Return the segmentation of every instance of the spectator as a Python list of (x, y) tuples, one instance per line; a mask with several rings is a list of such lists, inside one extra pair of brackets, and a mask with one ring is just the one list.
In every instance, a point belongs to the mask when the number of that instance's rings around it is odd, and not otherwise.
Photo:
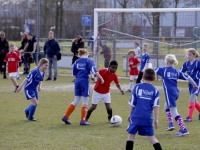
[(100, 54), (104, 54), (104, 67), (107, 68), (109, 67), (109, 65), (111, 58), (111, 49), (107, 46), (105, 41), (103, 42), (102, 43), (102, 52), (101, 50)]
[[(21, 47), (18, 49), (19, 51), (24, 49), (28, 41), (28, 34), (26, 33), (24, 33), (21, 40)], [(22, 51), (21, 54), (22, 63), (24, 63), (24, 73), (22, 74), (26, 74), (25, 69), (25, 65), (24, 54)]]
[(54, 33), (53, 31), (49, 31), (48, 41), (45, 42), (44, 46), (43, 50), (44, 48), (44, 53), (46, 57), (49, 61), (48, 77), (46, 80), (47, 81), (51, 80), (52, 78), (52, 64), (54, 68), (54, 81), (58, 80), (57, 79), (57, 71), (58, 73), (57, 64), (57, 55), (58, 55), (60, 51), (60, 47), (58, 43), (54, 38)]
[(5, 33), (2, 31), (0, 31), (0, 72), (3, 73), (3, 79), (7, 79), (6, 74), (6, 67), (2, 68), (3, 62), (4, 64), (4, 60), (6, 56), (6, 55), (9, 51), (9, 44), (6, 38), (5, 37)]
[(37, 57), (36, 59), (37, 54), (36, 50), (37, 42), (35, 38), (35, 36), (33, 36), (33, 35), (29, 33), (28, 36), (28, 41), (24, 48), (24, 51), (22, 52), (26, 53), (24, 55), (24, 60), (25, 64), (24, 62), (25, 68), (25, 74), (28, 74), (30, 69), (30, 61), (29, 61), (31, 56), (31, 52), (33, 54), (33, 58), (36, 64), (37, 67)]
[(82, 38), (80, 34), (77, 34), (75, 39), (72, 40), (72, 44), (71, 51), (73, 53), (72, 64), (73, 66), (74, 62), (78, 59), (78, 52), (79, 48), (84, 48), (84, 41), (83, 43)]

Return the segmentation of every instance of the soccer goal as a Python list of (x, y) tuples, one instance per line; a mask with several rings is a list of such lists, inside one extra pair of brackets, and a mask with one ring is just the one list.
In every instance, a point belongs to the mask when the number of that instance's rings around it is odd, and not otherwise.
[(150, 48), (149, 53), (151, 56), (153, 63), (153, 67), (158, 67), (163, 65), (163, 59), (165, 55), (171, 53), (177, 56), (183, 57), (184, 53), (184, 49), (191, 47), (195, 48), (200, 51), (200, 8), (148, 8), (126, 9), (96, 8), (94, 11), (94, 53), (93, 57), (94, 61), (97, 66), (102, 62), (100, 53), (103, 45), (104, 44), (111, 48), (112, 59), (119, 60), (117, 61), (124, 64), (123, 57), (125, 57), (128, 51), (128, 50), (137, 48), (135, 43), (138, 43), (141, 50), (144, 43), (148, 44)]

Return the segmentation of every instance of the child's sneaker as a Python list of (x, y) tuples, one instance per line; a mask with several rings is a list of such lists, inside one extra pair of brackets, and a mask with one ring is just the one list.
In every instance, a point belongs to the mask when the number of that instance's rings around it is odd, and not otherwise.
[(82, 121), (81, 119), (80, 124), (81, 125), (89, 125), (91, 124), (86, 121)]
[(33, 117), (29, 118), (27, 118), (27, 121), (35, 121), (37, 120)]
[(167, 129), (165, 130), (167, 131), (171, 131), (175, 129), (173, 122), (170, 122), (168, 125)]
[(21, 78), (19, 77), (17, 77), (17, 80), (21, 80)]
[(132, 92), (130, 91), (132, 90), (129, 89), (125, 90), (125, 92)]
[(68, 119), (70, 118), (66, 118), (68, 117), (63, 116), (62, 121), (66, 123), (67, 124), (71, 124), (70, 120)]
[(16, 91), (19, 86), (16, 86), (15, 90), (14, 91), (15, 93)]
[(188, 122), (192, 122), (192, 120), (189, 116), (183, 121)]
[(175, 134), (175, 136), (180, 137), (180, 136), (184, 136), (189, 134), (189, 130), (188, 132), (187, 128), (186, 128), (182, 130), (179, 130), (179, 132)]

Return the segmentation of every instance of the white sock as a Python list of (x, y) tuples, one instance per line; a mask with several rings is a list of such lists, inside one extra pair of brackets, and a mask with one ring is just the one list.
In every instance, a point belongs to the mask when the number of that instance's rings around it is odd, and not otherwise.
[(130, 91), (132, 89), (133, 83), (134, 82), (130, 82), (129, 87)]
[(17, 78), (21, 77), (20, 76), (20, 69), (18, 67), (17, 74)]

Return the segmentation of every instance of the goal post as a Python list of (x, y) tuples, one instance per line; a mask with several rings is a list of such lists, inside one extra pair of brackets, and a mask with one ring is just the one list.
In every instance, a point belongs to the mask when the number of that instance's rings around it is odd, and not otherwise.
[[(121, 8), (95, 8), (94, 11), (94, 53), (93, 57), (94, 61), (98, 68), (99, 60), (99, 46), (98, 42), (99, 38), (99, 32), (104, 31), (102, 32), (106, 33), (104, 38), (112, 38), (108, 36), (113, 36), (117, 35), (119, 36), (111, 42), (118, 40), (118, 37), (120, 37), (129, 40), (130, 38), (139, 42), (142, 42), (140, 43), (141, 45), (143, 41), (146, 42), (153, 42), (155, 47), (157, 45), (154, 43), (165, 44), (172, 47), (173, 43), (165, 42), (165, 37), (162, 37), (161, 33), (158, 34), (160, 34), (159, 40), (154, 40), (156, 39), (152, 36), (151, 38), (146, 38), (146, 36), (141, 33), (139, 33), (139, 37), (129, 32), (125, 32), (121, 30), (120, 32), (120, 29), (124, 28), (125, 30), (126, 22), (122, 25), (121, 26), (123, 27), (114, 27), (117, 23), (116, 22), (120, 23), (119, 22), (123, 23), (123, 18), (119, 21), (115, 15), (116, 13), (120, 14), (125, 13), (123, 14), (130, 13), (140, 14), (143, 13), (153, 13), (157, 12), (162, 13), (171, 13), (178, 12), (176, 13), (183, 12), (200, 12), (200, 8), (130, 8), (123, 9)], [(102, 24), (109, 24), (108, 14), (110, 14), (111, 21), (113, 25), (113, 29), (109, 28), (110, 29), (102, 28), (100, 30), (100, 26), (102, 26)], [(177, 33), (174, 33), (172, 25), (171, 26), (171, 35), (176, 34), (184, 35), (185, 34), (183, 29), (177, 29)], [(103, 21), (101, 22), (99, 21), (100, 15), (98, 14), (103, 13), (104, 13), (104, 23)], [(184, 16), (183, 14), (182, 21), (183, 19), (185, 24), (189, 18), (183, 18)], [(144, 25), (146, 20), (148, 20), (149, 19), (143, 20), (141, 18), (141, 24), (143, 24)], [(159, 26), (155, 26), (159, 32), (160, 32), (160, 24)], [(128, 49), (128, 45), (127, 43), (122, 45), (122, 47), (127, 47)], [(198, 41), (193, 41), (193, 44), (198, 43), (199, 43), (200, 38)], [(188, 42), (184, 42), (181, 46), (187, 45)], [(127, 18), (134, 19), (134, 18), (127, 17)], [(200, 24), (196, 25), (200, 27)], [(128, 27), (127, 26), (127, 31), (128, 31)], [(193, 30), (190, 31), (193, 33)], [(200, 22), (200, 20), (196, 22)], [(197, 34), (193, 35), (196, 36), (196, 35)], [(120, 43), (117, 44), (120, 45)], [(172, 22), (174, 21), (169, 21)], [(194, 25), (193, 28), (195, 27)], [(191, 45), (192, 41), (190, 44)]]

